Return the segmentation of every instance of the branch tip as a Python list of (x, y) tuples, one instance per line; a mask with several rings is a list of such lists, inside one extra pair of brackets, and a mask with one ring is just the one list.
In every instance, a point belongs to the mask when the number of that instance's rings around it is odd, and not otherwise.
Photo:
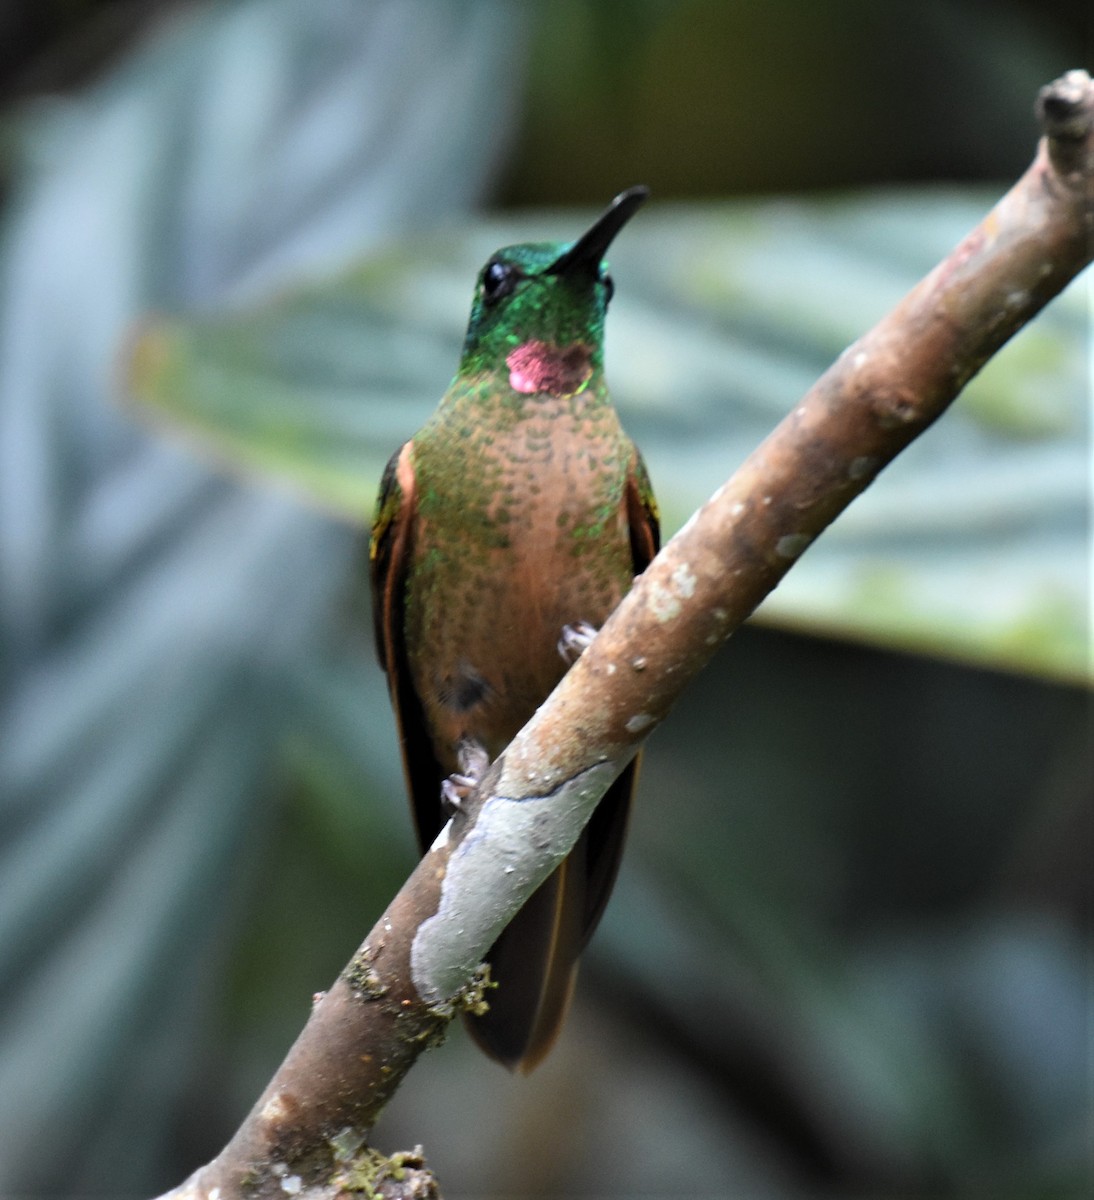
[(1055, 140), (1079, 141), (1088, 137), (1094, 122), (1094, 82), (1085, 70), (1075, 68), (1040, 90), (1036, 104), (1036, 112), (1045, 136)]

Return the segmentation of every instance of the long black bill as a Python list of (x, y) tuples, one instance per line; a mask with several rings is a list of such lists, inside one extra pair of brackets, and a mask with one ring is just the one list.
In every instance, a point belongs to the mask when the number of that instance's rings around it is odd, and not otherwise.
[(609, 245), (623, 226), (649, 196), (649, 188), (643, 185), (636, 185), (618, 194), (608, 208), (583, 235), (546, 269), (545, 274), (585, 275), (591, 280), (598, 278), (602, 260)]

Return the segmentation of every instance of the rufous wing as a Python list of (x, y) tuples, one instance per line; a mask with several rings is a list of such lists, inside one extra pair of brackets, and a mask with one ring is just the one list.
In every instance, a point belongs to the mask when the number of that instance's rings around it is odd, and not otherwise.
[(420, 700), (413, 685), (406, 642), (404, 613), (408, 578), (413, 552), (417, 500), (411, 454), (412, 443), (408, 441), (392, 456), (383, 475), (370, 540), (369, 555), (374, 627), (379, 660), (386, 674), (398, 730), (403, 767), (421, 854), (426, 852), (447, 819), (441, 809), (441, 784), (446, 775), (436, 756)]

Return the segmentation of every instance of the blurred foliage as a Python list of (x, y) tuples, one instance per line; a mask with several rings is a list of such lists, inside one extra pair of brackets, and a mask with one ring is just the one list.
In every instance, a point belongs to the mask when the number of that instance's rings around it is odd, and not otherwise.
[[(175, 1132), (245, 895), (253, 897), (278, 794), (278, 766), (289, 730), (309, 727), (310, 677), (341, 628), (331, 614), (355, 549), (352, 536), (270, 492), (230, 484), (186, 454), (144, 434), (115, 407), (120, 352), (141, 312), (216, 309), (363, 252), (381, 238), (467, 209), (482, 193), (513, 113), (524, 15), (495, 0), (458, 4), (256, 0), (196, 10), (80, 99), (33, 113), (24, 135), (31, 158), (6, 214), (0, 269), (0, 1062), (0, 1194), (129, 1194), (178, 1181), (194, 1160), (164, 1157)], [(358, 770), (358, 799), (394, 793), (397, 775)], [(482, 90), (482, 54), (512, 63)], [(409, 95), (396, 82), (409, 63), (422, 75)], [(225, 1129), (201, 1114), (195, 1126), (215, 1142)], [(66, 1154), (42, 1158), (62, 1123)]]
[[(971, 3), (507, 3), (503, 0), (243, 0), (190, 8), (87, 90), (28, 111), (17, 129), (22, 158), (0, 248), (0, 1193), (136, 1195), (175, 1183), (228, 1137), (308, 1012), (413, 862), (384, 684), (372, 655), (354, 532), (252, 481), (225, 479), (115, 407), (121, 362), (144, 396), (180, 413), (224, 461), (279, 471), (333, 510), (361, 517), (381, 462), (433, 405), (453, 368), (475, 268), (498, 243), (571, 234), (583, 217), (544, 210), (566, 200), (593, 206), (641, 178), (663, 198), (719, 197), (719, 203), (652, 206), (612, 251), (619, 289), (608, 332), (612, 385), (676, 525), (729, 471), (828, 362), (976, 220), (991, 192), (890, 185), (1015, 175), (1032, 154), (1032, 93), (1074, 61), (1084, 6)], [(988, 368), (949, 415), (812, 549), (769, 605), (769, 617), (836, 638), (745, 629), (683, 702), (651, 749), (619, 893), (590, 952), (575, 1012), (557, 1051), (531, 1080), (509, 1078), (454, 1037), (417, 1067), (379, 1131), (387, 1146), (423, 1141), (449, 1193), (1080, 1196), (1088, 1182), (1089, 699), (1070, 679), (1084, 672), (1083, 314), (1077, 293), (1063, 298)], [(728, 192), (865, 185), (856, 195), (725, 203)], [(542, 211), (471, 223), (463, 214), (489, 194)], [(863, 644), (875, 640), (979, 659), (978, 668)]]
[[(1087, 577), (1082, 546), (1087, 480), (1085, 303), (1074, 287), (975, 378), (944, 429), (915, 444), (805, 557), (759, 614), (791, 625), (1076, 678), (1087, 673)], [(916, 190), (845, 198), (673, 207), (644, 214), (611, 254), (620, 297), (613, 304), (607, 349), (613, 390), (655, 479), (666, 532), (672, 532), (716, 488), (845, 346), (882, 316), (991, 207), (992, 195)], [(134, 350), (129, 384), (145, 404), (197, 435), (220, 456), (284, 476), (312, 499), (361, 526), (369, 521), (381, 470), (392, 449), (424, 420), (450, 375), (475, 273), (495, 247), (519, 241), (566, 236), (586, 219), (541, 216), (520, 221), (478, 223), (464, 234), (425, 239), (326, 284), (228, 320), (159, 323), (144, 331)]]

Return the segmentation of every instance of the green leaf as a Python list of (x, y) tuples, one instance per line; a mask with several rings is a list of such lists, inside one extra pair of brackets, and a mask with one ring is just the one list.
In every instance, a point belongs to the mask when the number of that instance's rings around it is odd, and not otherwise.
[[(1082, 528), (1085, 499), (1085, 315), (1081, 289), (1072, 287), (991, 362), (939, 425), (914, 444), (805, 556), (760, 611), (760, 620), (1067, 679), (1086, 674), (1086, 578)], [(630, 226), (611, 254), (618, 290), (608, 328), (608, 371), (624, 420), (646, 455), (669, 532), (706, 499), (840, 352), (884, 314), (985, 212), (994, 198), (982, 190), (920, 189), (811, 200), (653, 207)], [(225, 319), (153, 322), (138, 338), (130, 363), (130, 386), (144, 408), (195, 434), (224, 459), (275, 473), (321, 505), (357, 523), (368, 521), (382, 463), (424, 418), (446, 386), (456, 360), (475, 272), (496, 246), (523, 239), (572, 236), (584, 217), (543, 214), (487, 223), (392, 249), (335, 279)]]

